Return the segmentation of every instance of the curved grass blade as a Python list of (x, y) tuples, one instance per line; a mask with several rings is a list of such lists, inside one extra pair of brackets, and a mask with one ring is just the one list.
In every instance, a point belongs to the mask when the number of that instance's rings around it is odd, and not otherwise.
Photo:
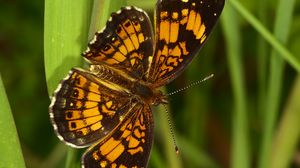
[[(91, 1), (79, 0), (75, 3), (71, 0), (66, 0), (62, 1), (58, 0), (45, 0), (45, 18), (44, 25), (45, 29), (44, 34), (44, 47), (45, 67), (48, 90), (49, 95), (51, 95), (58, 84), (67, 74), (70, 69), (75, 66), (80, 66), (82, 59), (80, 55), (83, 50), (85, 50), (87, 43), (88, 27), (90, 20), (91, 5)], [(75, 157), (77, 150), (69, 150), (67, 159), (66, 167), (74, 164), (69, 162), (68, 161), (73, 161), (72, 157)]]
[(127, 4), (130, 5), (132, 5), (142, 8), (147, 11), (149, 10), (153, 11), (153, 10), (155, 7), (155, 5), (157, 1), (155, 0), (142, 0), (144, 1), (138, 0), (127, 0)]
[(89, 30), (89, 34), (88, 39), (92, 39), (95, 33), (96, 32), (102, 29), (105, 25), (111, 13), (120, 10), (120, 8), (126, 6), (126, 1), (122, 0), (118, 1), (118, 0), (113, 1), (109, 0), (94, 0), (94, 2), (92, 12), (90, 25)]
[(8, 100), (6, 95), (4, 86), (2, 81), (1, 74), (0, 76), (0, 128), (0, 149), (1, 153), (0, 162), (0, 167), (13, 168), (17, 167), (20, 168), (25, 168), (25, 165), (23, 156), (22, 151), (18, 137), (18, 134), (15, 125), (13, 117)]
[(88, 26), (90, 21), (91, 1), (79, 0), (74, 3), (74, 1), (68, 0), (61, 1), (59, 0), (45, 0), (45, 21), (44, 25), (45, 29), (44, 34), (45, 67), (48, 90), (49, 94), (51, 95), (61, 79), (66, 76), (68, 71), (73, 67), (81, 64), (82, 59), (80, 55), (85, 48), (87, 44)]

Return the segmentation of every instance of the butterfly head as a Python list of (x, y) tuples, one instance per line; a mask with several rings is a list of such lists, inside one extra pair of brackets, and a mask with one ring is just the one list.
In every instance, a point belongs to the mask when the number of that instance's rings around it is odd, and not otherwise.
[(158, 89), (155, 93), (154, 91), (154, 95), (152, 101), (152, 103), (151, 104), (156, 106), (160, 104), (167, 104), (168, 102), (167, 96), (163, 94), (163, 92), (159, 90)]

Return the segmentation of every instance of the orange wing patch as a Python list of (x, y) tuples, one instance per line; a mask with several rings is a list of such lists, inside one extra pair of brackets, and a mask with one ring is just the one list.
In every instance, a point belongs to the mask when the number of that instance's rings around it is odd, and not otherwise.
[(129, 8), (124, 8), (119, 12), (111, 14), (111, 19), (107, 22), (106, 27), (100, 32), (96, 33), (94, 39), (89, 43), (88, 48), (82, 55), (89, 60), (94, 64), (106, 64), (113, 67), (121, 70), (133, 77), (139, 79), (143, 78), (148, 68), (148, 57), (153, 55), (153, 36), (150, 21), (146, 13), (133, 7), (127, 7)]
[(187, 66), (196, 55), (206, 40), (208, 35), (211, 31), (224, 5), (224, 1), (212, 1), (182, 0), (180, 1), (163, 1), (157, 4), (157, 15), (155, 20), (157, 25), (156, 30), (157, 30), (156, 34), (158, 37), (156, 42), (156, 46), (153, 58), (151, 63), (149, 72), (147, 76), (150, 82), (154, 83), (158, 87), (167, 84), (179, 75)]
[[(106, 167), (143, 167), (147, 164), (152, 142), (153, 136), (152, 134), (153, 130), (152, 115), (149, 107), (145, 107), (138, 105), (133, 108), (132, 115), (126, 119), (124, 121), (111, 135), (111, 136), (106, 139), (98, 144), (89, 148), (82, 158), (83, 165), (87, 167)], [(140, 162), (136, 162), (137, 159)], [(123, 161), (126, 160), (126, 162)]]

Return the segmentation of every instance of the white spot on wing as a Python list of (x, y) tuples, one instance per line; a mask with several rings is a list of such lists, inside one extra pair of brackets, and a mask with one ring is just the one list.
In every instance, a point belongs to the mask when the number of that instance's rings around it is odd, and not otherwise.
[(90, 40), (89, 44), (94, 44), (96, 42), (97, 38), (96, 34), (91, 41)]
[(106, 28), (106, 26), (104, 26), (101, 30), (97, 32), (99, 34), (103, 32)]
[(78, 146), (66, 141), (65, 140), (62, 135), (58, 132), (58, 127), (54, 119), (55, 118), (53, 110), (53, 107), (56, 101), (56, 97), (57, 93), (61, 90), (62, 86), (62, 83), (70, 78), (70, 77), (73, 72), (73, 70), (70, 70), (68, 75), (61, 81), (57, 88), (54, 92), (54, 96), (52, 97), (50, 106), (49, 107), (49, 114), (52, 125), (57, 136), (57, 137), (67, 145), (75, 148), (81, 148), (86, 147), (89, 145), (83, 146)]
[(49, 114), (51, 119), (55, 118), (54, 117), (54, 114), (52, 112)]
[(54, 95), (51, 99), (51, 105), (50, 103), (49, 107), (51, 110), (52, 108), (53, 107), (56, 100), (55, 96)]
[(115, 13), (120, 14), (122, 10), (119, 10)]

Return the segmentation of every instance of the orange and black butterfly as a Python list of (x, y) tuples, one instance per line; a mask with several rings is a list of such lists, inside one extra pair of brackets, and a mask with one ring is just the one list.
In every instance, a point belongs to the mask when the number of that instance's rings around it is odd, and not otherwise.
[(196, 55), (207, 39), (220, 15), (224, 5), (224, 0), (158, 0), (156, 7), (155, 26), (155, 36), (154, 36), (149, 18), (144, 11), (135, 7), (126, 7), (117, 12), (112, 14), (105, 27), (102, 31), (96, 33), (94, 38), (89, 44), (83, 55), (91, 64), (88, 70), (73, 68), (67, 77), (61, 81), (52, 98), (50, 108), (50, 117), (57, 136), (68, 145), (79, 148), (90, 146), (81, 159), (83, 167), (97, 167), (130, 168), (146, 167), (149, 157), (153, 140), (153, 118), (150, 106), (168, 102), (167, 98), (159, 89), (170, 82), (182, 72)]

